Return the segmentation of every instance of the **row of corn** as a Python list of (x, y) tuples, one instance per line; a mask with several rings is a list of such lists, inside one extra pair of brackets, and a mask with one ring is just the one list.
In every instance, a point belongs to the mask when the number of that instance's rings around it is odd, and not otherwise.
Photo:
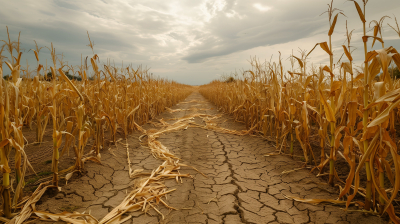
[[(76, 172), (82, 172), (86, 161), (101, 162), (101, 150), (108, 144), (115, 144), (119, 133), (123, 138), (133, 131), (139, 128), (138, 124), (143, 124), (163, 111), (188, 96), (191, 91), (191, 87), (168, 80), (152, 77), (148, 70), (141, 67), (134, 68), (130, 65), (126, 67), (117, 67), (110, 63), (100, 64), (99, 56), (94, 53), (92, 41), (88, 39), (94, 56), (81, 59), (81, 66), (69, 66), (57, 52), (53, 46), (41, 48), (36, 43), (36, 48), (23, 54), (27, 57), (35, 57), (37, 62), (33, 71), (28, 66), (22, 67), (21, 60), (23, 53), (20, 47), (20, 41), (12, 41), (8, 34), (8, 40), (3, 40), (4, 44), (0, 49), (0, 76), (3, 77), (3, 66), (7, 66), (12, 73), (8, 79), (0, 78), (0, 140), (1, 162), (0, 167), (3, 179), (1, 191), (3, 209), (2, 213), (8, 220), (16, 215), (17, 208), (22, 206), (24, 201), (23, 192), (25, 184), (24, 178), (28, 168), (34, 170), (25, 153), (27, 142), (23, 132), (36, 132), (36, 138), (35, 143), (42, 143), (47, 127), (52, 126), (53, 152), (51, 170), (53, 174), (51, 186), (57, 188), (59, 183), (60, 175), (64, 175), (67, 180)], [(76, 159), (75, 165), (65, 170), (58, 170), (59, 162), (71, 147)], [(39, 57), (44, 50), (48, 50), (51, 54), (51, 67), (39, 64)], [(81, 81), (71, 80), (66, 76), (66, 72), (80, 77)], [(14, 194), (11, 195), (11, 175), (16, 180)], [(10, 153), (14, 150), (15, 159), (10, 158)], [(93, 146), (88, 145), (89, 138), (93, 140)], [(15, 163), (14, 167), (9, 166), (11, 160)]]
[[(299, 51), (300, 57), (293, 54), (289, 57), (292, 67), (289, 71), (283, 71), (281, 56), (278, 62), (261, 63), (253, 57), (250, 62), (253, 69), (243, 72), (242, 76), (221, 81), (214, 81), (200, 88), (200, 92), (224, 111), (234, 116), (236, 120), (245, 123), (247, 129), (253, 129), (275, 141), (277, 149), (281, 152), (288, 148), (292, 156), (294, 152), (294, 143), (298, 142), (302, 150), (305, 165), (319, 171), (319, 175), (329, 175), (328, 184), (339, 186), (340, 193), (337, 200), (329, 200), (330, 202), (345, 203), (347, 209), (350, 204), (357, 203), (367, 212), (379, 215), (388, 214), (394, 223), (400, 223), (393, 205), (399, 201), (398, 194), (400, 187), (400, 156), (397, 150), (395, 125), (398, 125), (400, 97), (400, 82), (393, 78), (393, 73), (400, 68), (400, 55), (395, 48), (385, 45), (382, 35), (383, 23), (385, 19), (391, 19), (386, 16), (378, 21), (373, 20), (370, 24), (374, 25), (372, 35), (367, 34), (366, 8), (368, 1), (363, 0), (361, 5), (354, 1), (354, 13), (358, 13), (363, 29), (362, 42), (364, 46), (363, 64), (359, 67), (354, 66), (353, 49), (351, 42), (353, 31), (349, 32), (346, 20), (346, 44), (337, 49), (342, 55), (337, 63), (334, 63), (332, 37), (337, 22), (345, 13), (333, 7), (333, 1), (329, 4), (326, 13), (329, 19), (328, 41), (317, 43), (311, 51)], [(319, 67), (311, 66), (307, 58), (316, 50), (321, 50), (329, 56), (329, 62)], [(336, 162), (339, 157), (344, 159), (350, 168), (345, 181), (338, 176)], [(392, 18), (397, 25), (388, 25), (400, 36), (400, 30), (396, 19)], [(318, 147), (311, 147), (311, 140), (318, 136)], [(380, 50), (370, 50), (378, 44), (382, 46)], [(365, 197), (363, 201), (358, 199), (357, 195)]]

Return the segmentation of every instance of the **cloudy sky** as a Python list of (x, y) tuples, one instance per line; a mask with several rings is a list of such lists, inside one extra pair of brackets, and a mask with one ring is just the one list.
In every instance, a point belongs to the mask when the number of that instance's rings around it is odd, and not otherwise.
[[(310, 50), (317, 43), (329, 40), (327, 34), (329, 27), (327, 14), (321, 15), (326, 9), (330, 0), (170, 0), (163, 1), (157, 0), (45, 0), (30, 1), (26, 0), (0, 0), (0, 40), (7, 40), (6, 26), (9, 27), (11, 38), (16, 40), (20, 31), (22, 47), (25, 51), (22, 57), (23, 66), (28, 59), (30, 65), (36, 65), (34, 54), (27, 51), (34, 47), (34, 39), (40, 47), (54, 45), (58, 54), (62, 53), (70, 65), (80, 65), (81, 54), (92, 56), (87, 37), (87, 30), (95, 44), (94, 49), (104, 63), (108, 57), (118, 64), (146, 65), (155, 76), (166, 77), (182, 83), (194, 85), (204, 84), (218, 78), (223, 74), (250, 69), (249, 58), (256, 56), (261, 61), (278, 59), (280, 51), (284, 60), (293, 52), (299, 57), (298, 49)], [(333, 37), (336, 62), (343, 52), (341, 47), (345, 39), (345, 23), (347, 19), (349, 28), (354, 30), (352, 45), (358, 49), (353, 54), (358, 64), (362, 61), (363, 53), (361, 42), (362, 25), (353, 3), (346, 0), (334, 0), (334, 7), (341, 9), (348, 17), (340, 16)], [(367, 6), (367, 21), (378, 20), (386, 14), (392, 18), (385, 18), (383, 36), (386, 46), (393, 46), (400, 50), (400, 37), (387, 24), (395, 25), (394, 14), (400, 19), (400, 0), (370, 0)], [(328, 64), (327, 56), (320, 48), (309, 57), (314, 64)], [(50, 63), (50, 54), (46, 48), (40, 52), (40, 64)], [(289, 62), (285, 61), (285, 67), (289, 70)], [(5, 76), (9, 72), (3, 64)]]

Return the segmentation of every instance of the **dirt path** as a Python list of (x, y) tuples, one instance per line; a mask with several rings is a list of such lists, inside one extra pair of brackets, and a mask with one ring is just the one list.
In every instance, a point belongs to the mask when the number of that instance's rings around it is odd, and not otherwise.
[[(195, 167), (207, 175), (208, 179), (190, 168), (182, 168), (181, 173), (190, 173), (195, 179), (184, 178), (183, 183), (177, 184), (176, 180), (166, 180), (166, 186), (178, 189), (167, 197), (167, 203), (171, 206), (180, 210), (170, 211), (162, 205), (157, 208), (166, 216), (164, 220), (154, 210), (150, 211), (151, 216), (142, 212), (132, 212), (133, 219), (125, 223), (246, 223), (387, 223), (383, 219), (373, 216), (366, 216), (358, 212), (348, 213), (341, 210), (344, 206), (322, 205), (312, 205), (285, 199), (283, 195), (299, 196), (303, 198), (327, 198), (334, 199), (338, 196), (337, 189), (319, 184), (320, 180), (306, 170), (300, 170), (282, 175), (282, 171), (292, 170), (300, 167), (301, 163), (285, 156), (264, 157), (265, 154), (274, 152), (275, 148), (268, 142), (259, 137), (224, 134), (199, 128), (190, 128), (186, 130), (174, 132), (163, 135), (158, 140), (185, 163)], [(131, 189), (135, 181), (129, 178), (125, 149), (121, 145), (111, 146), (115, 156), (105, 149), (102, 154), (103, 165), (92, 163), (86, 165), (87, 174), (79, 178), (74, 176), (58, 195), (45, 195), (37, 206), (38, 209), (57, 213), (63, 211), (89, 212), (99, 220), (120, 203)], [(140, 146), (138, 140), (139, 133), (130, 136), (128, 140), (131, 160), (134, 169), (144, 169), (147, 173), (158, 167), (163, 162), (152, 157), (148, 149)], [(176, 105), (171, 109), (210, 109), (216, 106), (208, 102), (198, 92), (194, 92), (184, 102), (195, 100), (199, 102), (183, 103)], [(222, 116), (220, 126), (237, 130), (244, 130), (244, 125), (235, 122), (227, 116)], [(178, 118), (194, 112), (187, 110), (173, 113), (165, 112), (157, 117), (165, 119)], [(196, 111), (212, 115), (219, 114), (215, 108), (211, 110)], [(204, 125), (201, 119), (195, 118), (196, 123)], [(148, 124), (143, 127), (148, 129), (155, 128)]]

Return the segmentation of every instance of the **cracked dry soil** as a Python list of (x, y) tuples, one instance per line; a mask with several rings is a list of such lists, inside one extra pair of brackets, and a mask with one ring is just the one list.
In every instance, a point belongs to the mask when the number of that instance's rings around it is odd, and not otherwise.
[[(157, 139), (186, 164), (193, 166), (208, 176), (207, 178), (190, 168), (182, 166), (181, 173), (190, 173), (194, 178), (183, 178), (183, 183), (177, 183), (174, 179), (165, 181), (169, 189), (178, 189), (168, 195), (166, 200), (169, 205), (180, 210), (169, 210), (161, 204), (158, 208), (165, 216), (165, 220), (153, 210), (146, 214), (139, 212), (131, 213), (132, 219), (125, 222), (134, 224), (149, 223), (321, 223), (388, 223), (379, 217), (365, 215), (358, 212), (351, 213), (340, 210), (344, 206), (322, 205), (314, 205), (292, 201), (284, 198), (283, 194), (305, 198), (337, 198), (337, 189), (317, 183), (322, 181), (304, 169), (282, 175), (282, 171), (292, 170), (300, 167), (302, 163), (285, 156), (264, 157), (264, 155), (275, 151), (274, 147), (267, 141), (259, 137), (224, 134), (199, 128), (188, 128), (187, 130), (172, 132), (161, 136)], [(88, 162), (85, 167), (88, 173), (81, 177), (74, 176), (61, 192), (55, 195), (45, 195), (37, 206), (37, 210), (45, 210), (55, 213), (66, 211), (89, 212), (99, 220), (115, 207), (120, 204), (133, 185), (135, 180), (129, 178), (126, 151), (121, 145), (111, 146), (115, 156), (106, 150), (102, 151), (102, 165)], [(149, 173), (163, 162), (151, 156), (149, 149), (140, 146), (138, 139), (140, 133), (128, 136), (129, 150), (133, 169), (142, 169)], [(214, 115), (219, 114), (214, 105), (209, 102), (198, 92), (194, 92), (184, 101), (188, 102), (194, 100), (198, 102), (176, 104), (172, 109), (188, 109), (192, 108), (205, 109), (198, 112)], [(218, 121), (222, 127), (237, 130), (245, 129), (244, 125), (233, 121), (229, 116), (224, 115)], [(158, 116), (170, 123), (175, 122), (170, 118), (178, 118), (195, 112), (188, 110), (173, 113), (165, 112)], [(194, 118), (197, 123), (204, 125), (200, 118)], [(148, 124), (143, 127), (149, 129), (154, 127)], [(49, 223), (47, 222), (37, 221), (37, 223)]]

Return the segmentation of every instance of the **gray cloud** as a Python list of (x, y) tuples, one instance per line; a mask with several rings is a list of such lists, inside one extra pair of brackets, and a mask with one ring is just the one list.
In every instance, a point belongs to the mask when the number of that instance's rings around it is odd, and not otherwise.
[(189, 63), (194, 63), (201, 62), (211, 57), (221, 56), (244, 50), (250, 49), (256, 47), (284, 43), (303, 38), (308, 36), (318, 29), (318, 27), (312, 26), (309, 26), (313, 24), (301, 24), (297, 22), (288, 23), (278, 24), (274, 28), (267, 25), (249, 29), (246, 29), (237, 34), (237, 38), (217, 39), (212, 39), (203, 42), (203, 44), (192, 49), (191, 48), (192, 53), (182, 59), (189, 61)]
[[(216, 78), (221, 74), (249, 67), (248, 61), (250, 54), (269, 59), (272, 54), (277, 55), (280, 50), (285, 58), (291, 53), (291, 49), (310, 49), (318, 42), (327, 41), (327, 33), (329, 26), (326, 15), (319, 16), (327, 7), (330, 1), (310, 0), (258, 0), (172, 0), (168, 1), (150, 0), (125, 1), (121, 0), (82, 1), (50, 0), (36, 1), (20, 0), (10, 1), (0, 0), (0, 40), (7, 38), (5, 26), (9, 26), (11, 38), (16, 41), (20, 30), (22, 46), (25, 50), (22, 61), (28, 60), (31, 66), (36, 65), (33, 53), (27, 50), (34, 48), (34, 39), (41, 46), (50, 46), (51, 41), (58, 53), (63, 55), (70, 65), (80, 65), (81, 53), (84, 57), (93, 55), (88, 46), (87, 31), (89, 31), (91, 39), (95, 44), (94, 50), (104, 62), (108, 57), (118, 65), (130, 63), (147, 65), (154, 74), (189, 84), (204, 84)], [(353, 3), (343, 0), (335, 0), (334, 6), (343, 10), (347, 17), (340, 16), (333, 38), (335, 49), (335, 58), (340, 58), (345, 30), (345, 19), (349, 20), (349, 29), (356, 28), (352, 44), (359, 49), (353, 53), (355, 58), (363, 58), (360, 28), (361, 25)], [(400, 7), (397, 0), (371, 0), (367, 9), (367, 20), (377, 19), (386, 14), (391, 16), (399, 11)], [(384, 36), (387, 46), (392, 45), (400, 49), (399, 39), (386, 25)], [(326, 63), (327, 56), (319, 49), (310, 56), (315, 63)], [(40, 54), (40, 64), (50, 63), (50, 56), (48, 49), (43, 49)], [(8, 68), (3, 66), (4, 74), (9, 74)], [(393, 25), (393, 20), (386, 20)]]

